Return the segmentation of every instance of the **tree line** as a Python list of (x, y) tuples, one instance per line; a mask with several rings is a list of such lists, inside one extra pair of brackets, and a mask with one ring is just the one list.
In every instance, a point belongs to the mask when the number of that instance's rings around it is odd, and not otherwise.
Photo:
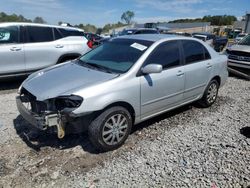
[(170, 23), (182, 23), (199, 22), (211, 22), (211, 25), (215, 25), (219, 26), (226, 25), (232, 25), (234, 21), (237, 21), (237, 18), (235, 16), (229, 15), (218, 15), (214, 16), (208, 15), (202, 18), (190, 19), (179, 19), (167, 22)]

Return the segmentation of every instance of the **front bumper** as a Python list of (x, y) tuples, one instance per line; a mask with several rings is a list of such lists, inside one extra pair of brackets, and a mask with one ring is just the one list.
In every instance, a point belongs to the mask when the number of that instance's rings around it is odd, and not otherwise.
[(37, 128), (41, 130), (45, 130), (49, 128), (50, 127), (55, 127), (57, 128), (57, 132), (58, 138), (63, 138), (65, 135), (65, 122), (63, 121), (64, 117), (59, 114), (49, 114), (39, 115), (34, 113), (26, 108), (23, 103), (21, 99), (21, 96), (17, 96), (16, 98), (16, 102), (18, 110), (23, 118), (27, 121), (32, 125)]
[(47, 127), (45, 121), (45, 117), (40, 116), (32, 112), (26, 108), (23, 104), (21, 100), (21, 97), (19, 96), (16, 97), (16, 102), (18, 110), (23, 118), (27, 121), (32, 125), (41, 130), (43, 130), (47, 129)]

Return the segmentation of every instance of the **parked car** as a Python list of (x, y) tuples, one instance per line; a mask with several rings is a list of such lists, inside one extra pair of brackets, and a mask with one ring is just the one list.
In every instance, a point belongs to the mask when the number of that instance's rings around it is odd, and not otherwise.
[(104, 38), (100, 40), (101, 45), (102, 44), (106, 42), (115, 37), (127, 35), (145, 34), (160, 34), (158, 30), (157, 29), (149, 28), (130, 28), (128, 29), (124, 29), (123, 31), (119, 32), (117, 36), (113, 36), (108, 38)]
[(101, 44), (101, 42), (100, 41), (104, 38), (98, 35), (93, 33), (88, 32), (86, 33), (85, 34), (85, 35), (88, 40), (93, 42), (93, 46), (95, 47)]
[(227, 57), (217, 53), (207, 44), (197, 39), (179, 36), (154, 34), (152, 35), (133, 35), (114, 38), (77, 59), (77, 60), (62, 64), (42, 70), (31, 75), (23, 82), (19, 89), (19, 94), (16, 99), (19, 112), (28, 122), (42, 130), (55, 128), (59, 138), (62, 138), (73, 130), (78, 132), (88, 130), (90, 140), (97, 149), (104, 151), (116, 149), (124, 143), (130, 133), (132, 126), (155, 116), (195, 101), (199, 101), (199, 104), (205, 107), (209, 107), (216, 101), (219, 87), (223, 86), (228, 77), (227, 66)]
[(159, 34), (159, 31), (157, 29), (149, 28), (131, 28), (127, 29), (124, 29), (119, 35), (119, 36), (128, 35), (143, 34)]
[(223, 51), (223, 48), (224, 50), (227, 45), (228, 43), (228, 38), (223, 36), (223, 37), (216, 36), (214, 39), (213, 44), (213, 48), (214, 46), (215, 51), (219, 52)]
[(210, 33), (202, 32), (200, 33), (193, 33), (192, 35), (193, 37), (201, 40), (207, 43), (211, 46), (213, 47), (214, 39), (215, 39), (215, 35), (214, 35)]
[(41, 24), (25, 23), (0, 23), (0, 79), (5, 78), (22, 75), (26, 75), (30, 73), (46, 67), (72, 59), (74, 59), (85, 53), (89, 51), (88, 40), (84, 36), (83, 31), (79, 29), (68, 27), (54, 26)]
[(228, 63), (229, 71), (236, 74), (240, 76), (242, 76), (248, 79), (250, 79), (250, 35), (246, 36), (246, 37), (236, 44), (232, 46), (227, 48), (226, 53), (228, 56)]
[(220, 37), (210, 33), (202, 32), (204, 33), (194, 33), (191, 35), (195, 38), (202, 40), (207, 43), (212, 47), (218, 52), (221, 52), (226, 46), (228, 42), (228, 41), (227, 37)]
[(239, 34), (238, 34), (234, 40), (235, 43), (237, 43), (241, 41), (244, 37), (248, 35), (247, 33), (241, 33)]

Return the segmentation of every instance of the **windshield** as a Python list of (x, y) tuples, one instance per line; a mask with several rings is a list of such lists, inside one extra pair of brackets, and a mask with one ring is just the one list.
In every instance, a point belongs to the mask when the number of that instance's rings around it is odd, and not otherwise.
[(238, 44), (241, 45), (246, 45), (250, 46), (250, 35), (248, 35), (242, 39)]
[(141, 40), (123, 39), (114, 39), (112, 40), (107, 42), (86, 54), (81, 57), (80, 58), (80, 64), (84, 66), (84, 65), (92, 67), (101, 70), (99, 71), (103, 71), (115, 73), (124, 73), (128, 71), (135, 63), (153, 42)]

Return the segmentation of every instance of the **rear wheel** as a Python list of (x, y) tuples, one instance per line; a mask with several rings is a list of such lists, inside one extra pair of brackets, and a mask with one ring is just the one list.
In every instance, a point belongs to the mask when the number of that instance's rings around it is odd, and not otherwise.
[(130, 114), (126, 108), (122, 107), (111, 107), (99, 115), (90, 125), (88, 130), (89, 134), (89, 138), (92, 143), (98, 150), (102, 151), (106, 151), (113, 150), (121, 146), (125, 141), (129, 135), (131, 130), (132, 124), (132, 119)]
[(216, 101), (218, 93), (219, 87), (219, 85), (217, 81), (216, 80), (212, 80), (208, 85), (201, 100), (197, 102), (203, 107), (208, 107), (210, 106)]

